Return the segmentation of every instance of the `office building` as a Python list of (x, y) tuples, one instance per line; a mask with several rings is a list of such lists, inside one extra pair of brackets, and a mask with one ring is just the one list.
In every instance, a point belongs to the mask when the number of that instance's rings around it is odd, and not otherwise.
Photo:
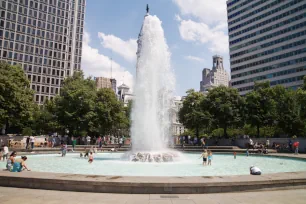
[(221, 56), (217, 55), (216, 55), (214, 56), (213, 57), (213, 65), (212, 69), (204, 68), (202, 72), (202, 80), (200, 83), (200, 92), (204, 93), (205, 95), (208, 91), (208, 90), (221, 85), (228, 87), (229, 83), (229, 78), (228, 74), (224, 68), (223, 63), (223, 59)]
[(34, 100), (41, 105), (46, 99), (51, 99), (57, 94), (59, 94), (61, 85), (65, 77), (72, 76), (73, 72), (81, 69), (82, 41), (86, 0), (1, 0), (0, 8), (0, 60), (5, 61), (13, 65), (18, 64), (24, 69), (31, 84), (31, 88), (35, 91)]
[(123, 83), (123, 84), (118, 87), (118, 94), (119, 100), (123, 102), (125, 107), (126, 106), (127, 106), (129, 102), (129, 101), (133, 100), (134, 96), (130, 91), (130, 89), (127, 85)]
[(238, 0), (227, 0), (228, 21), (231, 68), (231, 81), (232, 87), (237, 88), (242, 96), (253, 89), (255, 81), (264, 81), (269, 80), (272, 86), (280, 84), (288, 88), (295, 89), (299, 87), (303, 83), (302, 79), (306, 72), (306, 0), (246, 0), (242, 1)]
[(116, 92), (116, 79), (114, 79), (103, 77), (97, 77), (95, 78), (96, 84), (97, 89), (105, 88), (109, 88), (113, 90), (115, 94)]

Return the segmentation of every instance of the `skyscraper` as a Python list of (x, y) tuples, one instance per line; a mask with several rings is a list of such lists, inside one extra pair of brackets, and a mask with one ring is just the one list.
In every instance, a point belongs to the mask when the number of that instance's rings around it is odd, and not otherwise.
[(233, 87), (238, 89), (242, 96), (253, 89), (255, 81), (264, 81), (269, 80), (272, 86), (280, 84), (289, 88), (295, 89), (303, 83), (302, 79), (306, 72), (306, 0), (239, 0), (228, 0), (227, 3), (229, 36), (231, 71), (231, 83)]
[(96, 77), (95, 80), (96, 81), (96, 85), (97, 89), (105, 88), (109, 88), (113, 90), (115, 94), (116, 92), (116, 79), (112, 78), (100, 77)]
[(223, 65), (223, 59), (221, 56), (217, 55), (213, 56), (213, 65), (212, 69), (204, 68), (202, 72), (202, 80), (200, 83), (200, 91), (203, 93), (207, 93), (209, 89), (222, 85), (227, 87), (229, 84), (229, 78), (228, 74), (224, 68)]
[(31, 87), (35, 92), (34, 100), (38, 103), (42, 103), (47, 99), (52, 99), (55, 95), (59, 93), (62, 82), (65, 77), (72, 75), (75, 70), (80, 70), (82, 50), (82, 43), (85, 8), (86, 0), (2, 0), (0, 5), (1, 9), (0, 28), (0, 60), (5, 61), (11, 64), (19, 64), (23, 68), (31, 82)]

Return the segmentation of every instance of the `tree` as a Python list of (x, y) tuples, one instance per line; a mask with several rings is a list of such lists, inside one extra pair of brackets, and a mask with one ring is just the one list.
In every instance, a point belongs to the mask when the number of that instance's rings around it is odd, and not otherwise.
[(239, 96), (237, 89), (230, 88), (223, 86), (219, 86), (209, 91), (208, 95), (207, 93), (206, 107), (209, 111), (209, 112), (213, 119), (213, 123), (215, 127), (223, 129), (223, 133), (224, 137), (227, 137), (227, 128), (233, 126), (238, 126), (242, 123), (244, 111), (243, 112), (244, 104), (244, 99)]
[(99, 89), (97, 93), (97, 97), (96, 99), (94, 112), (96, 113), (95, 124), (94, 126), (97, 128), (98, 132), (104, 134), (109, 132), (113, 130), (123, 129), (128, 127), (129, 123), (126, 113), (123, 106), (122, 102), (118, 101), (114, 92), (110, 89), (105, 88), (103, 89)]
[(304, 126), (303, 122), (301, 119), (299, 109), (299, 104), (296, 92), (292, 90), (287, 89), (282, 86), (279, 85), (272, 88), (274, 95), (273, 93), (274, 98), (273, 98), (276, 103), (276, 114), (277, 126), (284, 132), (290, 136), (303, 134)]
[(96, 89), (94, 81), (89, 78), (85, 79), (82, 72), (75, 72), (73, 76), (65, 79), (59, 96), (55, 97), (55, 106), (53, 111), (56, 116), (58, 123), (64, 128), (69, 131), (69, 135), (75, 135), (84, 136), (90, 131), (94, 131), (95, 127), (94, 126), (93, 119), (96, 118), (97, 113), (95, 111)]
[(8, 64), (4, 62), (0, 62), (0, 124), (4, 125), (8, 128), (10, 126), (17, 126), (22, 127), (25, 122), (32, 117), (32, 112), (35, 107), (33, 100), (33, 92), (30, 88), (30, 83), (27, 78), (23, 70), (18, 66), (13, 66)]
[(253, 126), (257, 127), (257, 135), (259, 138), (260, 132), (260, 127), (263, 126), (269, 126), (273, 125), (276, 119), (276, 103), (274, 99), (273, 91), (270, 86), (270, 82), (256, 83), (255, 81), (255, 85), (254, 90), (246, 95), (246, 100), (247, 118), (247, 122)]
[(187, 128), (190, 129), (194, 129), (196, 132), (196, 136), (199, 137), (199, 132), (201, 128), (206, 128), (210, 127), (211, 120), (211, 116), (207, 110), (203, 109), (203, 101), (205, 100), (205, 96), (201, 93), (200, 92), (196, 92), (192, 89), (191, 89), (186, 92), (187, 93), (187, 97), (183, 100), (183, 105), (179, 112), (179, 119), (182, 124)]

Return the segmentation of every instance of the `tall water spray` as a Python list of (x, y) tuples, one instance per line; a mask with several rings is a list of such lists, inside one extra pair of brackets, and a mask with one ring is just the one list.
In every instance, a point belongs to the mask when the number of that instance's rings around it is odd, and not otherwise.
[(139, 35), (138, 43), (137, 62), (137, 76), (135, 90), (135, 99), (133, 104), (132, 117), (132, 127), (131, 131), (132, 139), (132, 153), (136, 154), (140, 152), (146, 152), (146, 154), (149, 158), (153, 159), (154, 154), (163, 153), (167, 152), (168, 141), (171, 134), (171, 124), (170, 111), (172, 103), (175, 80), (173, 72), (170, 65), (170, 53), (167, 46), (161, 22), (158, 17), (147, 14), (144, 19), (141, 31)]

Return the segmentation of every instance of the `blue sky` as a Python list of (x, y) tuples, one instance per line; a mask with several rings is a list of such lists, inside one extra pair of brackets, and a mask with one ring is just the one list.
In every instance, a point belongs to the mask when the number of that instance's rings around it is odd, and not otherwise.
[(176, 94), (181, 96), (185, 94), (186, 90), (192, 88), (199, 90), (202, 68), (212, 68), (212, 56), (218, 54), (223, 56), (225, 68), (229, 71), (228, 43), (226, 17), (226, 0), (87, 0), (85, 22), (85, 32), (83, 40), (83, 59), (82, 68), (87, 76), (91, 75), (95, 77), (101, 76), (110, 77), (111, 57), (113, 58), (112, 66), (113, 68), (113, 75), (117, 80), (118, 85), (125, 83), (133, 87), (133, 79), (135, 75), (136, 53), (136, 42), (142, 23), (145, 13), (146, 4), (148, 3), (150, 7), (150, 14), (158, 16), (162, 23), (168, 45), (172, 54), (171, 59), (172, 66), (175, 72), (176, 80)]

